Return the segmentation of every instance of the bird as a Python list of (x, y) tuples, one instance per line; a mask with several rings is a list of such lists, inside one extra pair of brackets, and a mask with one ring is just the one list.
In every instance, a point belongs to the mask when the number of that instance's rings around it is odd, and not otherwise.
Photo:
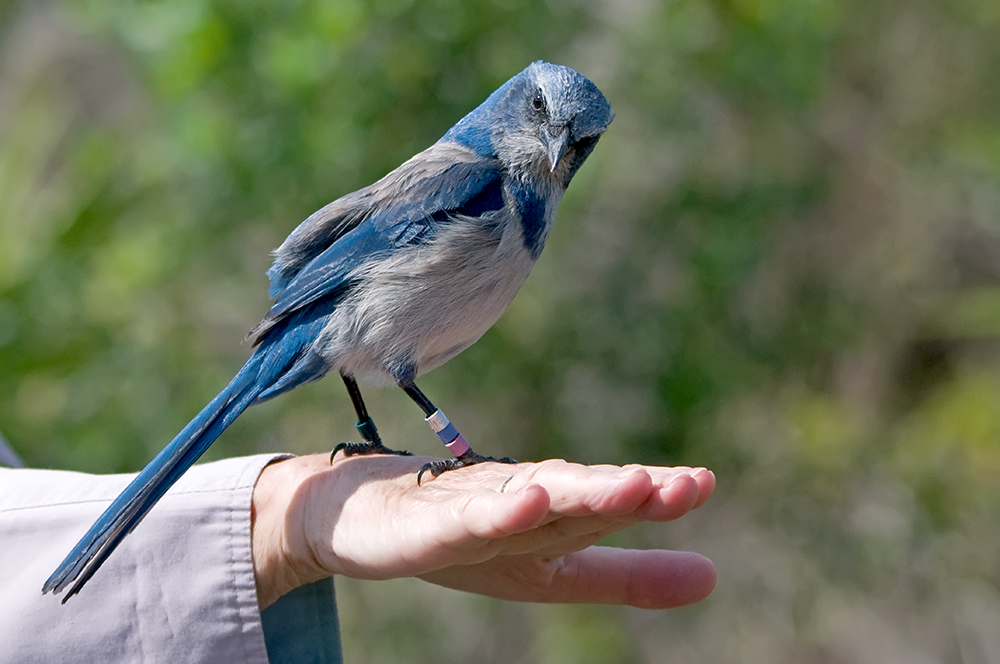
[(494, 458), (478, 455), (445, 415), (416, 387), (415, 378), (438, 367), (474, 343), (494, 324), (514, 298), (543, 249), (564, 191), (614, 118), (609, 102), (594, 83), (570, 67), (536, 61), (504, 83), (435, 142), (371, 185), (340, 197), (303, 220), (274, 252), (268, 275), (273, 306), (247, 336), (255, 350), (230, 383), (144, 468), (103, 513), (43, 585), (43, 593), (66, 591), (62, 603), (77, 593), (162, 496), (244, 410), (336, 371), (344, 382), (357, 415), (356, 427), (364, 442), (342, 443), (332, 451), (352, 455), (379, 453), (408, 454), (385, 447), (363, 401), (357, 378), (382, 386), (398, 385), (422, 410), (428, 423), (453, 456), (430, 462), (418, 470), (417, 484), (426, 471), (434, 475)]

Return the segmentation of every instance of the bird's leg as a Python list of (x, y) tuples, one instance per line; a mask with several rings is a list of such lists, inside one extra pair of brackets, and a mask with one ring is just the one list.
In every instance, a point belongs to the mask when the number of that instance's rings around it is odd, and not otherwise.
[(506, 457), (499, 459), (480, 455), (474, 451), (464, 437), (450, 422), (441, 410), (434, 406), (426, 396), (411, 382), (398, 384), (406, 393), (423, 411), (426, 420), (436, 434), (454, 456), (454, 458), (437, 460), (426, 464), (419, 469), (417, 476), (418, 485), (423, 474), (428, 471), (435, 477), (447, 471), (487, 461), (515, 464), (515, 460)]
[(379, 436), (374, 422), (368, 413), (356, 381), (353, 376), (341, 375), (346, 386), (357, 415), (355, 426), (366, 442), (362, 443), (345, 442), (337, 445), (331, 453), (331, 464), (337, 452), (343, 451), (346, 456), (377, 454), (412, 455), (407, 451), (396, 451), (384, 446)]

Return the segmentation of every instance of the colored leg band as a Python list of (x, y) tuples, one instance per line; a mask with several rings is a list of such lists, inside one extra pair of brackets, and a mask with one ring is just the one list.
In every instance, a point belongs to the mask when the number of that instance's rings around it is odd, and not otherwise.
[(470, 447), (466, 440), (450, 422), (439, 408), (430, 416), (425, 419), (431, 428), (454, 456), (458, 457), (465, 453)]
[(364, 439), (370, 442), (378, 439), (377, 433), (377, 429), (374, 422), (371, 418), (369, 418), (363, 422), (358, 420), (354, 425)]
[(445, 445), (455, 457), (459, 457), (470, 449), (470, 445), (460, 433), (453, 441)]

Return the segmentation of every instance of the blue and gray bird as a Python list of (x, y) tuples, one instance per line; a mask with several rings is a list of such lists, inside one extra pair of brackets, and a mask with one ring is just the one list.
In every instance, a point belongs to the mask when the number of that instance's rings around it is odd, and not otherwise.
[(356, 426), (365, 442), (338, 445), (347, 454), (394, 453), (383, 445), (364, 404), (355, 376), (377, 384), (397, 384), (422, 408), (428, 422), (454, 456), (427, 464), (417, 474), (440, 472), (484, 461), (414, 383), (418, 376), (440, 366), (474, 343), (495, 323), (522, 285), (546, 242), (559, 203), (569, 183), (613, 118), (608, 101), (590, 79), (567, 67), (537, 61), (505, 83), (436, 142), (375, 183), (332, 202), (303, 221), (278, 248), (268, 273), (273, 306), (248, 336), (257, 348), (235, 377), (116, 498), (46, 582), (42, 592), (68, 590), (62, 602), (76, 593), (162, 496), (244, 410), (334, 371), (343, 378), (358, 417)]

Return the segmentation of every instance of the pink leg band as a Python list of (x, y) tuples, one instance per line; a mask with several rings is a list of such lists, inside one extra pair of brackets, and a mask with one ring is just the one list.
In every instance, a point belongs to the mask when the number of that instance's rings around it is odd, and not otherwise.
[(456, 458), (460, 456), (470, 449), (470, 445), (460, 433), (455, 439), (445, 445)]

